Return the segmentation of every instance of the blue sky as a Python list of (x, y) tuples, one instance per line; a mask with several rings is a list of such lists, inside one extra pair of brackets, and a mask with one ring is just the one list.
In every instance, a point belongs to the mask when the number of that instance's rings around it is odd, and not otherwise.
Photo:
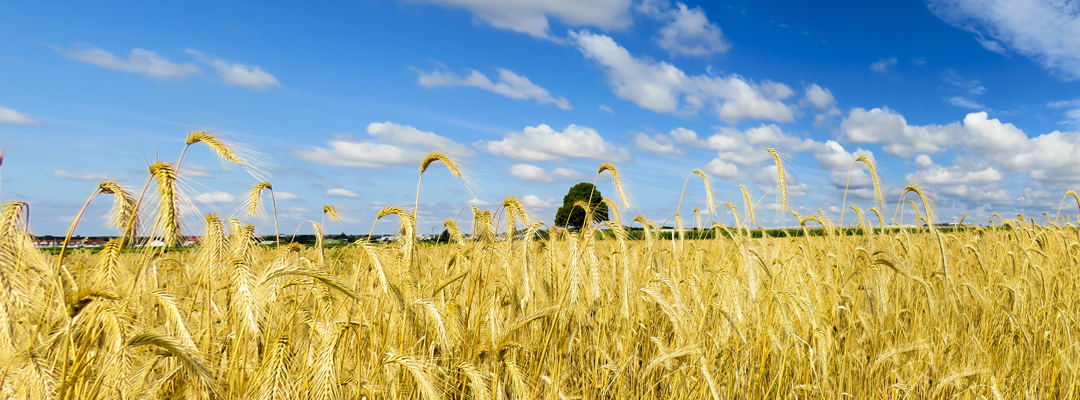
[[(432, 149), (465, 156), (478, 183), (470, 191), (438, 165), (427, 175), (421, 195), (421, 234), (472, 204), (491, 209), (507, 195), (518, 196), (540, 217), (550, 219), (570, 184), (592, 180), (600, 163), (612, 161), (628, 181), (635, 207), (623, 213), (663, 221), (675, 212), (684, 180), (697, 167), (709, 173), (720, 202), (740, 183), (764, 198), (758, 211), (759, 225), (776, 226), (775, 171), (764, 148), (774, 147), (788, 157), (790, 207), (803, 215), (821, 210), (836, 218), (849, 168), (857, 155), (869, 155), (880, 165), (889, 215), (905, 184), (916, 181), (936, 194), (940, 219), (985, 223), (995, 211), (1003, 216), (1054, 214), (1063, 194), (1080, 182), (1080, 164), (1073, 161), (1080, 146), (1080, 45), (1077, 7), (1045, 1), (755, 2), (670, 2), (651, 0), (420, 0), (412, 1), (364, 1), (341, 4), (202, 2), (163, 4), (111, 2), (108, 7), (83, 3), (4, 2), (0, 11), (0, 146), (7, 146), (0, 200), (31, 202), (34, 234), (60, 234), (99, 181), (110, 178), (137, 189), (146, 179), (146, 165), (156, 158), (174, 161), (191, 129), (207, 130), (262, 154), (278, 196), (283, 229), (290, 232), (305, 219), (320, 220), (322, 204), (334, 204), (346, 218), (327, 227), (328, 232), (367, 233), (380, 206), (413, 203), (419, 158)], [(187, 231), (198, 233), (200, 212), (233, 216), (255, 179), (236, 167), (221, 164), (205, 147), (194, 147), (183, 164), (185, 190), (194, 205)], [(859, 167), (853, 175), (848, 202), (865, 209), (874, 205), (868, 177)], [(109, 200), (97, 200), (79, 234), (111, 234), (103, 224)], [(693, 207), (705, 208), (701, 182), (692, 179), (681, 211), (689, 222)], [(248, 220), (270, 233), (273, 225), (262, 217)], [(607, 179), (598, 186), (609, 198), (616, 193)], [(396, 223), (388, 221), (375, 229), (390, 232)]]

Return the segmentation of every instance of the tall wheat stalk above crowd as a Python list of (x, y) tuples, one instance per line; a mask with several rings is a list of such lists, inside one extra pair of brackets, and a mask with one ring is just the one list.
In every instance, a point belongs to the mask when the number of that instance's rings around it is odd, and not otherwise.
[[(471, 207), (472, 216), (443, 222), (451, 240), (432, 245), (416, 241), (422, 177), (434, 160), (444, 163), (454, 177), (470, 183), (458, 160), (435, 152), (422, 161), (414, 206), (388, 206), (373, 215), (376, 223), (397, 224), (398, 239), (385, 245), (363, 240), (345, 247), (323, 247), (321, 234), (327, 218), (339, 219), (336, 207), (324, 206), (321, 222), (307, 221), (318, 234), (318, 246), (260, 245), (253, 226), (239, 218), (259, 214), (261, 191), (274, 189), (241, 149), (206, 132), (193, 132), (178, 160), (152, 163), (146, 185), (138, 195), (116, 182), (102, 182), (86, 203), (103, 194), (115, 196), (110, 222), (119, 235), (99, 252), (64, 248), (55, 256), (37, 250), (28, 231), (29, 204), (13, 200), (0, 209), (0, 394), (15, 399), (504, 399), (953, 398), (1076, 398), (1080, 362), (1077, 272), (1080, 229), (1066, 217), (1037, 224), (1021, 215), (989, 226), (943, 231), (926, 227), (935, 221), (933, 196), (926, 188), (910, 183), (903, 192), (917, 195), (916, 224), (884, 223), (884, 200), (873, 161), (859, 157), (874, 179), (876, 222), (853, 204), (856, 231), (817, 212), (796, 215), (800, 230), (769, 231), (757, 226), (752, 193), (740, 185), (744, 216), (732, 202), (717, 203), (711, 189), (718, 183), (700, 170), (690, 172), (703, 180), (707, 207), (694, 218), (695, 235), (687, 236), (678, 209), (673, 214), (679, 233), (661, 232), (653, 221), (631, 213), (627, 183), (615, 165), (603, 163), (596, 174), (611, 173), (619, 199), (601, 198), (611, 213), (609, 221), (570, 230), (544, 222), (511, 195), (491, 211)], [(203, 143), (223, 160), (251, 170), (253, 180), (243, 216), (206, 214), (203, 228), (183, 224), (183, 158), (189, 146)], [(200, 236), (199, 246), (185, 250), (126, 246), (160, 240), (173, 244), (187, 235)], [(790, 211), (782, 155), (769, 148), (777, 168), (777, 201)], [(718, 206), (734, 215), (733, 229), (711, 220)], [(593, 201), (576, 203), (590, 214)], [(458, 226), (471, 223), (471, 236)], [(143, 234), (140, 221), (153, 223)], [(628, 229), (640, 224), (641, 236)]]

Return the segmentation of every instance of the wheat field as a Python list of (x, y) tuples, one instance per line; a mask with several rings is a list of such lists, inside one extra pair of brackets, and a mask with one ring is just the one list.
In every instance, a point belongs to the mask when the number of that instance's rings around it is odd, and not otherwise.
[[(448, 220), (451, 242), (426, 246), (414, 240), (421, 181), (415, 207), (386, 207), (376, 215), (382, 224), (399, 224), (400, 238), (391, 244), (358, 243), (344, 247), (260, 246), (253, 227), (233, 218), (207, 214), (203, 232), (181, 232), (178, 211), (183, 202), (176, 186), (182, 159), (152, 164), (142, 193), (106, 181), (89, 198), (110, 194), (115, 200), (113, 219), (119, 237), (99, 252), (67, 250), (56, 255), (39, 252), (27, 231), (28, 205), (17, 200), (3, 206), (0, 223), (0, 393), (12, 399), (536, 399), (973, 398), (1076, 398), (1080, 363), (1077, 273), (1080, 229), (1064, 220), (999, 219), (993, 226), (944, 231), (926, 228), (892, 229), (878, 192), (878, 207), (864, 213), (855, 206), (846, 214), (859, 231), (847, 236), (822, 214), (798, 217), (803, 235), (768, 236), (734, 205), (708, 199), (709, 206), (738, 221), (733, 229), (714, 222), (709, 239), (690, 239), (676, 213), (677, 232), (664, 235), (642, 217), (624, 215), (626, 198), (616, 166), (605, 164), (597, 171), (613, 175), (619, 199), (606, 199), (612, 220), (571, 232), (538, 221), (512, 196), (493, 210), (473, 210), (473, 231), (467, 236)], [(185, 235), (199, 235), (201, 244), (194, 249), (169, 251), (147, 247), (120, 251), (138, 237), (152, 236), (174, 243)], [(208, 134), (190, 135), (185, 148), (202, 143), (229, 162), (250, 163), (237, 148)], [(445, 165), (456, 177), (468, 178), (451, 157), (436, 154), (422, 161), (420, 172)], [(253, 214), (272, 185), (258, 177), (246, 210)], [(935, 220), (923, 189), (908, 185), (921, 204), (910, 203), (925, 221)], [(629, 235), (624, 226), (644, 227), (643, 237)], [(695, 170), (710, 192), (709, 177)], [(322, 215), (338, 218), (332, 206)], [(318, 234), (323, 223), (309, 222)]]

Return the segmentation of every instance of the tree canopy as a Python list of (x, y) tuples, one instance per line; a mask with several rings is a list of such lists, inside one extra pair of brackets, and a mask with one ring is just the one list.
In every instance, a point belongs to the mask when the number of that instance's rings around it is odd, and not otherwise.
[(557, 210), (556, 215), (555, 224), (558, 226), (578, 229), (585, 225), (585, 216), (586, 212), (580, 207), (573, 207), (577, 201), (587, 203), (592, 211), (592, 218), (595, 223), (603, 222), (609, 220), (608, 211), (608, 206), (601, 201), (603, 198), (601, 194), (592, 183), (582, 182), (571, 187), (568, 192), (564, 197), (562, 206)]

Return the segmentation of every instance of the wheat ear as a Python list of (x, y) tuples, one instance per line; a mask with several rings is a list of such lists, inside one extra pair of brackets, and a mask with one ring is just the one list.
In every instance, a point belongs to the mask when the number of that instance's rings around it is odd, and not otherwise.
[(437, 152), (431, 152), (426, 155), (419, 167), (419, 174), (413, 216), (419, 216), (419, 204), (420, 190), (424, 172), (436, 161), (441, 161), (453, 175), (463, 182), (467, 188), (471, 190), (472, 185), (471, 181), (471, 177), (463, 165), (459, 167), (459, 162), (453, 158), (445, 154)]
[(777, 169), (777, 178), (781, 203), (784, 211), (787, 211), (788, 201), (786, 183), (786, 174), (781, 155), (772, 148), (767, 148), (766, 150), (772, 155)]
[(861, 155), (856, 158), (849, 171), (845, 188), (839, 225), (842, 230), (843, 228), (844, 215), (846, 211), (846, 199), (848, 192), (851, 177), (854, 167), (857, 163), (862, 162), (867, 168), (870, 171), (875, 191), (875, 198), (879, 207), (883, 206), (883, 198), (879, 178), (874, 165), (865, 155)]
[[(157, 182), (159, 200), (158, 213), (154, 226), (155, 231), (160, 227), (163, 242), (168, 246), (178, 245), (181, 240), (181, 233), (179, 203), (180, 192), (177, 183), (177, 176), (172, 164), (159, 161), (150, 166), (150, 172)], [(151, 233), (151, 239), (155, 236)]]
[[(611, 175), (622, 204), (627, 209), (631, 208), (632, 201), (628, 196), (623, 180), (615, 166), (609, 163), (604, 163), (598, 168), (597, 179), (601, 172), (608, 171)], [(596, 181), (594, 181), (594, 189), (595, 185)], [(590, 205), (591, 203), (591, 195), (590, 197)]]

